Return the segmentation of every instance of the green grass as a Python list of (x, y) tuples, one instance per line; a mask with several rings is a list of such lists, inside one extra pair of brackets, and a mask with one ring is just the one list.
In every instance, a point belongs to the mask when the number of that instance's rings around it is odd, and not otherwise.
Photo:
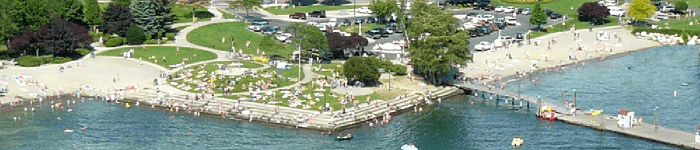
[[(576, 12), (577, 10), (583, 3), (588, 2), (596, 2), (596, 0), (555, 0), (552, 2), (540, 4), (543, 9), (549, 9), (558, 12), (562, 14), (565, 14), (571, 17), (576, 16)], [(508, 6), (512, 6), (520, 8), (534, 8), (534, 4), (527, 4), (509, 3), (498, 0), (493, 0), (490, 4), (497, 5)], [(573, 9), (570, 8), (573, 7)]]
[(217, 9), (218, 11), (222, 13), (226, 20), (227, 19), (231, 19), (237, 17), (229, 12), (225, 11), (224, 11), (220, 9)]
[(534, 38), (546, 35), (552, 33), (560, 32), (564, 31), (568, 31), (572, 25), (573, 24), (575, 24), (575, 28), (578, 29), (587, 29), (590, 27), (594, 28), (608, 26), (612, 26), (619, 25), (619, 22), (617, 18), (613, 17), (609, 17), (607, 18), (610, 22), (606, 24), (602, 25), (592, 25), (588, 22), (581, 21), (575, 18), (576, 19), (570, 19), (566, 21), (566, 25), (562, 25), (561, 23), (558, 23), (550, 27), (544, 28), (548, 31), (544, 32), (535, 31), (531, 33), (530, 32), (529, 38)]
[[(696, 30), (700, 30), (700, 25), (694, 23), (697, 19), (699, 24), (700, 22), (700, 16), (695, 16), (697, 17), (686, 19), (671, 19), (666, 21), (662, 21), (654, 24), (658, 25), (661, 28), (666, 28), (666, 24), (668, 21), (668, 25), (670, 29), (677, 29)], [(689, 25), (690, 22), (694, 22), (693, 25)], [(684, 14), (683, 17), (685, 16)]]
[[(236, 50), (238, 52), (241, 48), (245, 54), (256, 54), (256, 49), (260, 48), (260, 43), (263, 36), (257, 33), (251, 31), (244, 28), (249, 24), (238, 22), (232, 22), (228, 23), (221, 23), (208, 25), (194, 30), (187, 35), (187, 40), (191, 43), (202, 46), (224, 51), (231, 51), (231, 37), (234, 37)], [(282, 50), (268, 51), (264, 52), (269, 56), (278, 55), (286, 58), (290, 57), (295, 48), (286, 44)], [(245, 47), (247, 41), (251, 41), (251, 46), (249, 49)], [(227, 38), (223, 44), (221, 41), (222, 37)]]
[[(282, 9), (279, 7), (272, 7), (264, 8), (264, 10), (269, 12), (275, 15), (286, 15), (291, 14), (297, 12), (307, 13), (316, 10), (324, 10), (329, 11), (333, 10), (348, 9), (359, 8), (367, 5), (355, 5), (357, 6), (349, 5), (334, 6), (320, 5), (314, 5), (310, 6), (298, 6), (294, 8), (291, 8), (293, 7), (289, 5), (287, 9)], [(352, 13), (349, 10), (348, 13)]]
[[(338, 29), (345, 32), (350, 33), (358, 33), (358, 31), (359, 25), (353, 25), (349, 26), (339, 26)], [(362, 33), (364, 33), (369, 30), (373, 29), (377, 27), (384, 27), (384, 25), (377, 24), (371, 23), (367, 23), (369, 24), (362, 24)]]
[[(271, 88), (277, 88), (282, 87), (296, 83), (296, 81), (289, 80), (289, 78), (295, 78), (299, 79), (296, 72), (297, 67), (292, 65), (291, 70), (282, 70), (274, 68), (268, 68), (257, 71), (258, 76), (254, 78), (254, 77), (246, 75), (236, 76), (237, 75), (225, 76), (220, 79), (218, 77), (214, 83), (217, 87), (213, 89), (215, 93), (223, 93), (223, 87), (231, 86), (235, 88), (231, 91), (234, 93), (244, 92), (248, 92), (248, 89), (243, 89), (243, 86), (248, 87), (252, 82), (254, 86), (256, 82), (263, 80), (266, 84), (269, 80), (273, 84), (277, 85), (277, 87), (268, 87)], [(209, 78), (212, 77), (208, 74), (200, 78), (196, 78), (200, 71), (206, 71), (209, 73), (219, 69), (218, 64), (231, 64), (232, 62), (229, 61), (225, 62), (216, 62), (208, 63), (205, 65), (200, 65), (188, 67), (186, 70), (193, 69), (192, 75), (186, 78), (191, 78), (194, 80), (204, 81), (205, 78)], [(201, 92), (201, 90), (198, 91), (194, 90), (198, 85), (195, 83), (187, 83), (183, 80), (178, 80), (176, 82), (179, 84), (184, 84), (191, 87), (190, 92)], [(263, 66), (253, 62), (248, 62), (244, 61), (239, 63), (243, 63), (242, 68), (251, 68), (255, 67), (259, 68)], [(266, 78), (259, 76), (264, 74), (270, 74), (273, 76), (270, 78)], [(182, 71), (179, 71), (174, 74), (174, 78), (181, 76)], [(229, 80), (236, 81), (236, 85), (231, 85), (226, 82)], [(230, 96), (226, 98), (238, 98)], [(278, 76), (277, 71), (281, 72)], [(171, 79), (169, 82), (173, 82)], [(303, 79), (303, 73), (302, 76)]]
[[(175, 15), (176, 19), (175, 23), (183, 23), (192, 22), (192, 7), (180, 4), (173, 4), (171, 10), (174, 15)], [(199, 7), (195, 9), (195, 15), (198, 19), (198, 21), (207, 21), (211, 19), (214, 15), (209, 12), (208, 12), (207, 8), (203, 7)]]
[[(157, 65), (167, 68), (172, 69), (169, 65), (176, 64), (183, 62), (183, 59), (188, 58), (185, 62), (187, 64), (191, 64), (196, 62), (216, 59), (217, 55), (211, 52), (195, 49), (183, 47), (180, 47), (180, 53), (178, 56), (176, 51), (177, 47), (157, 46), (154, 47), (150, 46), (146, 48), (145, 52), (142, 47), (130, 47), (111, 50), (102, 52), (97, 55), (106, 56), (112, 56), (123, 57), (122, 52), (127, 51), (133, 48), (135, 52), (131, 57), (137, 59), (141, 58), (145, 62), (149, 63), (153, 63), (156, 61), (153, 59), (149, 59), (149, 57), (154, 56), (157, 61)], [(162, 61), (164, 56), (166, 57), (166, 61)]]
[[(333, 75), (333, 72), (337, 72), (343, 70), (342, 67), (342, 63), (338, 62), (332, 62), (334, 63), (327, 64), (323, 64), (320, 66), (324, 69), (330, 70), (332, 71), (319, 71), (313, 70), (313, 72), (320, 75), (324, 75), (330, 77), (334, 76)], [(313, 65), (313, 67), (318, 67), (318, 65)], [(339, 65), (341, 65), (341, 67), (336, 67)]]

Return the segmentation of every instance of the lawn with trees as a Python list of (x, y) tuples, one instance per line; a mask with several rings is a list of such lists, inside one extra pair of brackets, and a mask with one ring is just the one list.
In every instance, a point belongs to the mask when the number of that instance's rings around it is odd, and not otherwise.
[[(237, 53), (240, 49), (246, 54), (256, 54), (256, 50), (259, 49), (264, 51), (266, 49), (261, 47), (263, 36), (259, 34), (246, 29), (247, 23), (237, 22), (231, 22), (227, 23), (220, 23), (204, 26), (191, 31), (187, 36), (187, 40), (191, 43), (201, 46), (208, 47), (219, 50), (231, 52), (232, 48), (232, 42), (235, 47)], [(293, 46), (284, 44), (283, 48), (265, 52), (267, 56), (276, 56), (285, 58), (289, 58), (295, 49)], [(251, 43), (250, 47), (246, 47), (246, 41), (250, 41)], [(280, 42), (275, 40), (269, 42), (278, 43)], [(225, 38), (224, 42), (222, 42), (222, 38)], [(232, 37), (235, 41), (231, 41)], [(318, 28), (316, 28), (317, 32)]]
[(304, 23), (291, 23), (286, 29), (285, 27), (285, 32), (290, 33), (294, 36), (291, 39), (294, 44), (301, 45), (302, 50), (301, 53), (304, 56), (308, 57), (312, 55), (312, 50), (317, 50), (321, 54), (325, 54), (328, 49), (329, 43), (328, 45), (328, 40), (322, 31), (318, 27)]
[(261, 6), (262, 1), (260, 0), (238, 0), (234, 1), (230, 1), (229, 4), (229, 8), (231, 8), (237, 10), (241, 10), (241, 9), (245, 10), (246, 14), (246, 17), (250, 16), (249, 13), (250, 10), (258, 9), (262, 8), (262, 4)]

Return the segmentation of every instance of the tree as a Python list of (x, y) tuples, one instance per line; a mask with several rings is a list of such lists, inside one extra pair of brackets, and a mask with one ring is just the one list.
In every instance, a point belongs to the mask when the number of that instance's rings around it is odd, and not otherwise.
[(646, 19), (652, 16), (657, 8), (647, 0), (633, 0), (630, 5), (627, 11), (628, 16), (629, 16), (639, 21), (640, 20)]
[(118, 5), (129, 6), (132, 1), (133, 0), (114, 0), (111, 2)]
[[(395, 0), (371, 0), (369, 7), (378, 17), (379, 18), (383, 18), (399, 10), (396, 2)], [(384, 19), (380, 19), (381, 22)]]
[(45, 0), (17, 0), (12, 3), (12, 9), (9, 14), (12, 16), (12, 20), (17, 24), (17, 31), (13, 32), (14, 33), (21, 31), (23, 31), (28, 28), (33, 30), (37, 30), (41, 26), (49, 23), (49, 15), (47, 11), (47, 6)]
[[(343, 64), (344, 72), (343, 72), (346, 77), (350, 79), (350, 81), (358, 81), (362, 82), (367, 85), (375, 85), (379, 78), (380, 74), (378, 70), (381, 61), (376, 58), (370, 57), (351, 57)], [(354, 84), (354, 82), (349, 83)]]
[(164, 29), (163, 34), (168, 30), (170, 30), (173, 23), (173, 20), (175, 16), (172, 12), (172, 5), (171, 0), (156, 0), (156, 19), (158, 19), (159, 26), (163, 28)]
[[(327, 33), (326, 36), (327, 40), (328, 38), (329, 48), (330, 52), (334, 55), (332, 56), (340, 58), (344, 57), (344, 53), (347, 49), (352, 48), (356, 49), (357, 50), (361, 49), (364, 50), (363, 47), (368, 45), (368, 41), (367, 39), (356, 34), (354, 34), (350, 36), (342, 36), (338, 33), (336, 32), (332, 32), (334, 33)], [(365, 52), (363, 51), (362, 50), (361, 54)]]
[(143, 29), (134, 24), (128, 28), (127, 35), (127, 43), (133, 45), (137, 45), (141, 44), (146, 40), (146, 36), (143, 31)]
[[(130, 8), (134, 18), (134, 22), (138, 27), (142, 28), (143, 32), (146, 32), (146, 36), (151, 38), (156, 37), (160, 37), (163, 35), (158, 35), (165, 32), (169, 28), (172, 23), (166, 23), (169, 19), (171, 15), (169, 11), (161, 7), (166, 7), (165, 5), (159, 4), (155, 1), (149, 0), (139, 0), (131, 2)], [(167, 11), (169, 12), (158, 12), (161, 11)]]
[(262, 4), (261, 6), (262, 1), (260, 0), (236, 0), (234, 1), (230, 1), (229, 4), (229, 8), (236, 9), (245, 9), (246, 13), (246, 16), (249, 16), (249, 10), (253, 9), (257, 9), (262, 8)]
[(279, 51), (284, 49), (284, 44), (281, 43), (275, 40), (273, 35), (268, 34), (263, 37), (260, 43), (260, 49), (264, 52), (270, 54), (278, 53)]
[(538, 25), (537, 26), (537, 28), (540, 29), (540, 26), (547, 23), (547, 17), (540, 5), (539, 2), (537, 2), (531, 13), (532, 14), (529, 20), (530, 24)]
[[(35, 45), (38, 41), (38, 37), (37, 37), (35, 32), (30, 29), (25, 29), (24, 33), (17, 36), (13, 38), (12, 39), (8, 44), (8, 51), (11, 53), (23, 55), (23, 54), (27, 54), (35, 48)], [(39, 52), (37, 48), (36, 51), (37, 57), (39, 53)]]
[(434, 5), (429, 5), (422, 1), (414, 1), (412, 7), (413, 18), (409, 20), (407, 33), (409, 37), (416, 40), (411, 42), (411, 47), (407, 50), (411, 53), (410, 57), (413, 65), (418, 73), (432, 79), (432, 84), (437, 84), (442, 83), (442, 76), (455, 70), (452, 65), (461, 64), (471, 59), (471, 55), (468, 50), (469, 40), (469, 35), (465, 32), (459, 32), (455, 29), (459, 26), (457, 19), (454, 18), (451, 11), (442, 10)]
[[(329, 49), (328, 47), (329, 45), (326, 36), (324, 36), (322, 31), (318, 27), (310, 25), (303, 23), (291, 23), (285, 30), (285, 31), (294, 35), (291, 39), (294, 43), (301, 45), (302, 49), (311, 50), (318, 50), (321, 54), (325, 54), (325, 51)], [(310, 51), (301, 51), (302, 55), (310, 56), (311, 55)]]
[(586, 21), (588, 21), (594, 24), (597, 24), (604, 23), (603, 19), (610, 15), (608, 8), (600, 5), (595, 2), (587, 2), (582, 5), (577, 11), (579, 15), (579, 20)]
[(83, 21), (89, 25), (98, 25), (102, 23), (102, 12), (98, 4), (97, 0), (86, 0), (85, 3), (85, 5), (83, 11), (84, 14)]
[(88, 30), (83, 27), (71, 22), (67, 22), (62, 19), (58, 17), (53, 17), (51, 20), (51, 24), (40, 27), (39, 31), (37, 33), (39, 40), (37, 48), (44, 50), (46, 54), (53, 54), (53, 56), (59, 56), (64, 57), (71, 56), (76, 53), (76, 49), (86, 47), (93, 42), (93, 38), (88, 34)]
[(688, 9), (688, 3), (685, 1), (677, 1), (675, 4), (675, 8), (673, 8), (680, 11), (684, 11)]
[(82, 25), (82, 21), (84, 17), (83, 10), (83, 5), (81, 1), (75, 0), (47, 0), (49, 1), (48, 6), (49, 9), (47, 10), (51, 17), (58, 17), (74, 23), (81, 23)]
[(193, 23), (196, 20), (195, 17), (196, 8), (201, 6), (206, 3), (208, 3), (208, 1), (206, 0), (180, 0), (182, 1), (177, 1), (184, 5), (192, 7), (192, 13)]
[(10, 43), (9, 38), (9, 37), (13, 36), (15, 32), (19, 31), (17, 25), (17, 23), (13, 21), (13, 17), (10, 13), (12, 9), (12, 2), (14, 1), (6, 0), (0, 0), (0, 44), (5, 44)]
[(115, 4), (111, 2), (103, 15), (103, 22), (101, 26), (100, 25), (100, 30), (105, 33), (112, 34), (116, 34), (122, 37), (126, 37), (126, 32), (133, 22), (133, 17), (128, 6)]

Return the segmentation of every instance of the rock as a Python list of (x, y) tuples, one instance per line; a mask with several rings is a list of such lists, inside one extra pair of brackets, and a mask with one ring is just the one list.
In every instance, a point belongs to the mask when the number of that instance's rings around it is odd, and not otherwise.
[(685, 39), (684, 41), (683, 39), (679, 37), (678, 39), (677, 37), (675, 41), (677, 41), (677, 44), (684, 44), (685, 43)]
[(687, 44), (688, 45), (696, 45), (696, 40), (689, 40)]

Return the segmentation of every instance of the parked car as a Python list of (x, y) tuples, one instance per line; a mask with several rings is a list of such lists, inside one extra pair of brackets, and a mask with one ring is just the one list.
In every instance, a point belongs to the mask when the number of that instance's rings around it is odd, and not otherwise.
[(463, 24), (463, 28), (466, 29), (472, 29), (477, 27), (478, 25), (476, 23), (472, 22), (467, 22)]
[(394, 32), (395, 33), (401, 33), (405, 32), (401, 29), (399, 27), (398, 23), (390, 23), (386, 25), (392, 27), (392, 29)]
[(318, 25), (315, 27), (318, 27), (320, 31), (321, 30), (322, 32), (326, 32), (328, 29), (329, 28), (325, 25)]
[(530, 8), (526, 8), (522, 10), (521, 13), (521, 14), (526, 15), (530, 15), (531, 13), (531, 9)]
[(562, 17), (563, 15), (557, 12), (554, 12), (552, 13), (548, 16), (552, 19), (557, 19)]
[(498, 28), (499, 29), (505, 29), (503, 28), (507, 27), (507, 23), (505, 22), (496, 22), (492, 24), (495, 24)]
[(494, 17), (493, 15), (487, 14), (478, 14), (480, 15), (472, 16), (467, 16), (467, 18), (473, 22), (489, 22), (493, 21)]
[(306, 14), (300, 12), (296, 12), (294, 13), (289, 15), (289, 18), (296, 19), (306, 19)]
[(656, 17), (655, 18), (662, 20), (669, 19), (668, 15), (664, 13), (656, 12)]
[(509, 25), (516, 25), (517, 23), (517, 21), (515, 17), (507, 16), (509, 17), (505, 17), (505, 22)]
[(326, 14), (325, 10), (316, 10), (311, 12), (307, 15), (310, 17), (317, 18), (326, 18)]
[(342, 21), (339, 25), (343, 26), (347, 26), (352, 25), (352, 22), (348, 19), (344, 19), (343, 22)]
[(470, 29), (468, 30), (471, 37), (477, 37), (478, 36), (478, 32), (476, 28), (472, 28), (474, 29)]
[(365, 32), (365, 36), (369, 38), (376, 39), (377, 39), (381, 38), (381, 34), (379, 30), (367, 30), (369, 31)]
[(394, 30), (394, 28), (390, 26), (386, 26), (382, 28), (386, 31), (388, 32), (386, 33), (393, 34), (394, 32), (393, 28)]
[(371, 14), (374, 12), (366, 6), (364, 6), (362, 7), (355, 10), (355, 11), (359, 13), (364, 13)]
[(363, 22), (363, 19), (360, 17), (356, 17), (354, 23), (355, 24), (359, 24)]
[(503, 12), (505, 8), (506, 10), (506, 7), (504, 6), (496, 6), (494, 10), (496, 12)]
[(516, 41), (520, 41), (524, 40), (524, 34), (522, 32), (518, 32), (515, 37), (516, 40)]
[(485, 51), (490, 50), (493, 46), (494, 45), (487, 41), (484, 41), (480, 42), (481, 43), (475, 45), (474, 48), (475, 50), (480, 51)]
[(365, 19), (364, 18), (364, 23), (375, 23), (376, 21), (377, 20), (373, 17), (369, 17)]
[(498, 31), (500, 29), (498, 25), (494, 24), (488, 24), (487, 27), (492, 31)]
[(382, 27), (379, 27), (372, 29), (375, 30), (379, 31), (381, 37), (388, 37), (391, 33), (384, 28)]
[(608, 7), (609, 12), (611, 16), (625, 17), (623, 16), (625, 16), (625, 12), (622, 8), (618, 7)]
[(287, 40), (288, 42), (291, 36), (292, 38), (292, 34), (290, 33), (280, 33), (276, 35), (275, 38), (280, 41), (283, 42), (287, 43)]
[(635, 21), (633, 22), (628, 24), (628, 25), (642, 27), (650, 27), (652, 24), (648, 22), (642, 21)]
[(610, 1), (605, 1), (603, 5), (607, 7), (617, 6), (617, 5), (616, 1), (612, 0), (608, 0)]
[(491, 11), (495, 9), (495, 6), (493, 6), (489, 4), (488, 5), (484, 5), (482, 9), (485, 11)]
[(266, 22), (253, 22), (252, 24), (247, 26), (247, 28), (256, 32), (257, 32), (261, 31), (263, 27), (267, 26), (269, 24)]
[(479, 26), (475, 29), (477, 30), (477, 34), (478, 36), (482, 36), (490, 34), (492, 31), (489, 27), (485, 26)]
[(276, 26), (267, 26), (263, 28), (262, 31), (263, 34), (274, 34), (280, 30), (280, 27)]
[(665, 5), (663, 6), (659, 6), (658, 9), (659, 11), (664, 12), (669, 12), (671, 10), (675, 9), (674, 6), (669, 5)]
[(507, 13), (513, 13), (515, 10), (516, 9), (512, 6), (508, 6), (502, 10), (504, 11), (502, 12)]

